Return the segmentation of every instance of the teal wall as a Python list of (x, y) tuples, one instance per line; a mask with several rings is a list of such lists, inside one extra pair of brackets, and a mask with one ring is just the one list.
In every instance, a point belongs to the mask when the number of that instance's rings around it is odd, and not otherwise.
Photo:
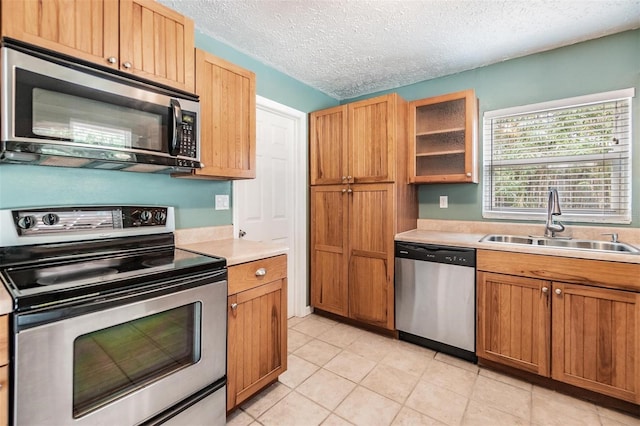
[[(214, 194), (231, 194), (231, 182), (181, 179), (176, 179), (165, 175), (143, 174), (127, 172), (0, 164), (0, 209), (23, 207), (81, 205), (88, 204), (127, 204), (166, 205), (176, 207), (176, 228), (184, 228), (232, 224), (232, 211), (214, 211)], [(250, 58), (196, 31), (196, 46), (257, 73), (257, 94), (304, 112), (337, 105), (338, 101)]]
[[(636, 123), (634, 129), (633, 170), (640, 170), (640, 104), (637, 100), (640, 96), (640, 30), (634, 30), (449, 76), (422, 82), (362, 97), (366, 98), (393, 91), (410, 101), (474, 87), (479, 100), (480, 118), (485, 111), (550, 100), (630, 87), (636, 87), (633, 112)], [(1, 164), (0, 169), (0, 209), (27, 206), (91, 204), (130, 204), (172, 205), (177, 208), (177, 228), (231, 224), (231, 211), (214, 211), (214, 194), (230, 194), (231, 182), (174, 179), (167, 176), (137, 173)], [(201, 33), (196, 31), (196, 46), (257, 73), (257, 94), (305, 112), (337, 105), (338, 101)], [(478, 184), (421, 185), (419, 190), (420, 218), (468, 220), (481, 220), (481, 204), (482, 186)], [(640, 173), (634, 174), (633, 206), (633, 226), (640, 227)], [(439, 195), (449, 195), (449, 209), (439, 209)], [(482, 135), (480, 131), (480, 163), (482, 154)]]
[[(475, 89), (479, 102), (479, 173), (482, 180), (482, 115), (486, 111), (613, 90), (635, 87), (636, 95), (633, 101), (634, 126), (633, 131), (632, 170), (636, 171), (633, 176), (633, 207), (632, 226), (640, 228), (640, 154), (640, 30), (633, 30), (605, 37), (468, 71), (344, 101), (349, 102), (390, 92), (396, 92), (409, 101), (471, 88)], [(482, 181), (478, 184), (449, 184), (421, 185), (419, 189), (419, 218), (466, 220), (482, 220)], [(449, 197), (449, 209), (439, 209), (439, 198), (442, 194)]]

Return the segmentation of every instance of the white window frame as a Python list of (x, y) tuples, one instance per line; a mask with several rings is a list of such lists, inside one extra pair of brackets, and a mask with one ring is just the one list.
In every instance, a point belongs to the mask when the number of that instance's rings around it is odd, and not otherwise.
[[(516, 211), (507, 211), (507, 209), (494, 208), (493, 189), (493, 182), (492, 151), (493, 141), (492, 124), (495, 119), (524, 114), (528, 114), (552, 110), (583, 106), (589, 104), (609, 102), (629, 98), (628, 150), (629, 160), (628, 183), (625, 190), (621, 192), (626, 200), (626, 205), (621, 215), (602, 214), (596, 211), (586, 214), (575, 214), (563, 211), (561, 220), (569, 222), (603, 223), (612, 224), (626, 224), (631, 223), (631, 195), (632, 175), (631, 164), (633, 160), (632, 153), (632, 125), (633, 109), (632, 99), (635, 95), (635, 88), (625, 89), (526, 105), (485, 112), (483, 116), (483, 185), (482, 212), (483, 218), (492, 219), (519, 220), (540, 220), (546, 216), (546, 205), (533, 208), (523, 208)], [(540, 158), (531, 161), (531, 163), (538, 163)], [(526, 162), (528, 160), (515, 160)]]

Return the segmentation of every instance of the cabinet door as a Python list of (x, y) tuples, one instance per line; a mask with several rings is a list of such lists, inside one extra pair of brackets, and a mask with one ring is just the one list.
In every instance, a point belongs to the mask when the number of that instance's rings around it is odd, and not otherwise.
[(477, 99), (473, 89), (409, 102), (409, 180), (413, 183), (477, 183), (477, 142), (478, 112)]
[(256, 109), (255, 74), (196, 48), (196, 93), (200, 96), (201, 108), (201, 161), (205, 164), (204, 168), (195, 172), (196, 176), (238, 179), (243, 178), (256, 178)]
[(640, 294), (629, 292), (586, 286), (554, 283), (552, 296), (553, 364), (552, 378), (561, 381), (636, 403), (640, 402), (640, 372), (638, 368), (640, 345), (639, 329), (640, 319)]
[(348, 194), (346, 185), (335, 185), (331, 186), (315, 186), (311, 188), (311, 303), (314, 307), (344, 316), (348, 316), (348, 281), (346, 263), (348, 246)]
[(227, 411), (232, 409), (254, 394), (263, 387), (276, 379), (287, 368), (286, 285), (286, 279), (281, 279), (228, 297), (228, 349), (227, 370), (228, 375), (227, 400)]
[(194, 25), (192, 20), (152, 0), (120, 0), (120, 69), (154, 81), (190, 92), (194, 92)]
[(349, 152), (349, 161), (348, 172), (354, 179), (350, 182), (361, 183), (393, 182), (395, 178), (396, 99), (394, 95), (387, 95), (348, 104)]
[[(45, 1), (27, 0), (1, 0), (2, 35), (10, 37), (32, 44), (106, 66), (117, 68), (119, 51), (118, 40), (118, 0), (49, 0)], [(109, 58), (113, 58), (110, 63)]]
[(546, 376), (550, 374), (549, 354), (550, 330), (550, 311), (549, 302), (550, 282), (534, 279), (484, 272), (477, 272), (477, 306), (478, 326), (477, 333), (477, 353), (478, 357), (497, 362), (534, 373)]
[(393, 201), (394, 197), (393, 184), (369, 184), (365, 185), (351, 185), (352, 192), (348, 192), (349, 202), (349, 249), (348, 256), (349, 304), (349, 314), (351, 318), (389, 329), (394, 329), (394, 301), (393, 284), (394, 273), (393, 226), (395, 214)]
[(347, 167), (347, 157), (348, 153), (347, 144), (347, 105), (336, 107), (310, 113), (310, 185), (323, 185), (347, 183), (348, 172)]

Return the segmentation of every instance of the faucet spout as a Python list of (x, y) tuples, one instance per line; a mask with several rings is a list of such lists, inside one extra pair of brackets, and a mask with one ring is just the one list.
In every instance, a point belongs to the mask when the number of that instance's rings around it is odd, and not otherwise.
[(563, 232), (565, 229), (564, 225), (558, 221), (557, 223), (554, 223), (553, 216), (561, 216), (561, 211), (558, 193), (555, 188), (549, 188), (549, 192), (547, 210), (547, 219), (545, 225), (545, 237), (555, 237), (555, 233), (559, 232)]

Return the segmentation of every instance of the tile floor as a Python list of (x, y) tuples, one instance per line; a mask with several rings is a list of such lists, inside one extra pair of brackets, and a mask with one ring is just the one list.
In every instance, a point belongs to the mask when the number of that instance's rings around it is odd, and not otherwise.
[(640, 425), (639, 419), (493, 372), (470, 363), (408, 343), (377, 335), (312, 314), (303, 318), (289, 319), (288, 349), (288, 370), (278, 381), (244, 404), (227, 419), (227, 425), (239, 426), (250, 425), (306, 426), (315, 425), (476, 425), (487, 426), (510, 425), (556, 425), (560, 426), (583, 425)]

